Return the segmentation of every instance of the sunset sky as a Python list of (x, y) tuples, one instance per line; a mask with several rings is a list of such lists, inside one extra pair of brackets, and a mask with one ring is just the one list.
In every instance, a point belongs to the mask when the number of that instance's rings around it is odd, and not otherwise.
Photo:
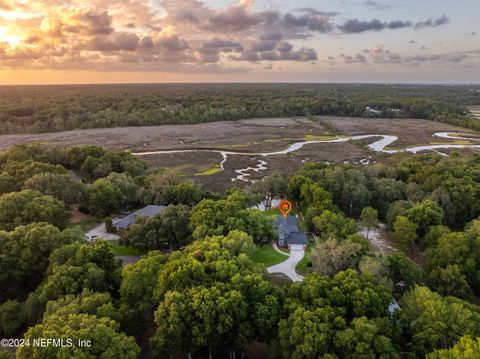
[(367, 82), (480, 83), (480, 41), (479, 0), (259, 0), (226, 1), (219, 0), (0, 0), (0, 84), (141, 82)]

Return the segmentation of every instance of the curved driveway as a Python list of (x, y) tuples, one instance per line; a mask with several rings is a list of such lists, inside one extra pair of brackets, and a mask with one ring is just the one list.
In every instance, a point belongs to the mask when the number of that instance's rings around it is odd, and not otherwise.
[[(305, 254), (305, 252), (302, 245), (292, 245), (290, 249), (290, 254), (287, 260), (283, 262), (273, 266), (267, 268), (268, 273), (280, 273), (284, 274), (290, 278), (293, 282), (303, 281), (304, 277), (296, 273), (295, 268), (297, 264), (301, 261)], [(282, 252), (283, 254), (287, 253)]]

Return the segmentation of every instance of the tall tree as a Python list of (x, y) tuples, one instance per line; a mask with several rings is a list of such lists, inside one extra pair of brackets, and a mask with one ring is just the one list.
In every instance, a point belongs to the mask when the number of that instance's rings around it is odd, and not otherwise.
[(410, 250), (413, 254), (413, 250), (415, 246), (415, 242), (417, 238), (417, 225), (411, 221), (406, 217), (402, 216), (398, 216), (395, 221), (393, 226), (394, 230), (393, 234), (393, 238), (400, 243), (404, 250)]
[(99, 179), (92, 184), (87, 190), (87, 202), (89, 211), (93, 214), (100, 217), (104, 217), (112, 214), (117, 213), (121, 210), (122, 199), (123, 197), (121, 191), (112, 184), (111, 182), (104, 179)]
[(413, 206), (412, 208), (408, 209), (406, 215), (409, 220), (417, 225), (417, 234), (422, 237), (428, 232), (430, 226), (439, 225), (441, 224), (444, 216), (443, 210), (438, 206), (438, 204), (430, 200), (426, 200), (422, 202)]
[(374, 228), (378, 226), (378, 211), (373, 208), (369, 207), (367, 207), (362, 210), (360, 218), (361, 220), (362, 225), (367, 229), (367, 240), (369, 237), (369, 232)]

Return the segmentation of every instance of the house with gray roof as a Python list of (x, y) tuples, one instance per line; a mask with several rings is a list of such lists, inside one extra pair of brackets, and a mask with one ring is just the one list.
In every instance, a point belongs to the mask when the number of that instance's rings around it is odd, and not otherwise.
[(306, 246), (308, 242), (306, 234), (302, 232), (298, 229), (298, 218), (292, 215), (286, 216), (286, 218), (279, 214), (275, 223), (275, 227), (278, 233), (277, 245), (280, 247), (290, 248), (293, 245), (301, 245)]
[(123, 218), (118, 220), (113, 223), (113, 227), (118, 231), (126, 230), (131, 224), (135, 222), (138, 217), (152, 217), (157, 214), (163, 211), (167, 207), (160, 205), (149, 205), (132, 213)]

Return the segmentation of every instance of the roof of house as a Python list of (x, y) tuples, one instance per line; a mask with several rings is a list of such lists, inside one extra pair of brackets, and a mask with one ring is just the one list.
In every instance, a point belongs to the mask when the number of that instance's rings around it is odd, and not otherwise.
[(135, 222), (138, 217), (151, 217), (159, 213), (164, 210), (167, 206), (155, 205), (149, 205), (132, 213), (121, 219), (114, 222), (113, 227), (125, 229), (130, 225)]
[(302, 232), (293, 232), (288, 235), (286, 239), (286, 243), (289, 245), (306, 245), (308, 242), (306, 234)]
[(298, 226), (298, 218), (294, 216), (290, 215), (286, 217), (278, 216), (275, 224), (278, 232), (282, 232), (286, 236), (285, 240), (288, 245), (303, 244), (307, 244), (308, 242), (307, 238), (305, 233), (299, 231)]
[(289, 225), (293, 225), (297, 226), (298, 224), (298, 219), (297, 217), (292, 215), (288, 215), (286, 218), (281, 215), (280, 214), (277, 218), (276, 223), (277, 227), (287, 224)]

